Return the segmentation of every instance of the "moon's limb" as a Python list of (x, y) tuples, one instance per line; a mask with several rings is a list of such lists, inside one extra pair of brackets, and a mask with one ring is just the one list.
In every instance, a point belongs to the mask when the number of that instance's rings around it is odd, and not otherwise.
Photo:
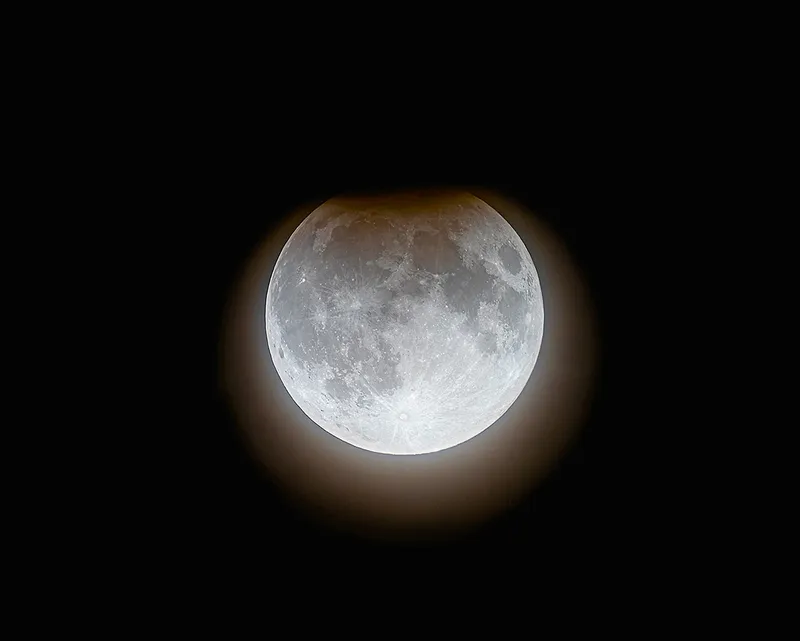
[(305, 219), (287, 242), (276, 264), (267, 294), (266, 323), (270, 352), (281, 379), (298, 406), (316, 423), (335, 436), (358, 447), (382, 453), (409, 454), (438, 451), (456, 445), (480, 433), (500, 417), (518, 397), (533, 370), (542, 338), (544, 313), (538, 275), (528, 250), (511, 226), (487, 204), (468, 193), (397, 202), (328, 201)]

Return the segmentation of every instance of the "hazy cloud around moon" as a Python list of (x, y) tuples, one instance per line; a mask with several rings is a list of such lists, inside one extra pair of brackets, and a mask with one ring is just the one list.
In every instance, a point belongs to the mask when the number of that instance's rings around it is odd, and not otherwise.
[[(321, 203), (302, 204), (254, 253), (229, 299), (222, 339), (221, 386), (241, 430), (243, 443), (298, 509), (321, 523), (366, 535), (393, 538), (437, 536), (478, 523), (511, 507), (544, 477), (572, 441), (586, 414), (598, 356), (593, 311), (583, 278), (561, 240), (531, 212), (496, 192), (471, 190), (509, 222), (528, 249), (538, 274), (545, 319), (537, 362), (517, 399), (491, 427), (455, 447), (416, 456), (394, 456), (361, 449), (327, 434), (300, 409), (283, 384), (268, 344), (265, 317), (267, 292), (278, 257), (294, 231)], [(513, 257), (501, 248), (497, 254), (508, 276), (520, 275)], [(328, 312), (320, 307), (305, 310), (322, 322)], [(341, 225), (330, 229), (329, 242), (348, 227)], [(327, 231), (311, 236), (309, 242), (323, 244)], [(480, 308), (475, 311), (472, 327), (481, 327)], [(410, 264), (399, 262), (397, 278), (404, 275)], [(280, 350), (293, 342), (279, 344), (275, 355), (280, 361)], [(362, 206), (367, 199), (356, 197), (353, 202)], [(495, 347), (488, 343), (481, 348), (487, 352)], [(407, 314), (410, 323), (412, 308), (397, 314)], [(354, 210), (351, 201), (342, 208)]]

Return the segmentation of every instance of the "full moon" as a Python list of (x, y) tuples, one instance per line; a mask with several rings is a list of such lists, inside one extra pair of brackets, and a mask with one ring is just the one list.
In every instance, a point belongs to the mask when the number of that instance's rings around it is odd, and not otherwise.
[(278, 257), (266, 295), (266, 331), (270, 354), (280, 378), (293, 400), (311, 420), (335, 437), (362, 449), (385, 454), (423, 454), (454, 447), (487, 429), (510, 408), (525, 387), (539, 354), (545, 320), (539, 277), (527, 247), (507, 221), (484, 201), (469, 193), (407, 193), (376, 197), (332, 198), (313, 211), (294, 231)]

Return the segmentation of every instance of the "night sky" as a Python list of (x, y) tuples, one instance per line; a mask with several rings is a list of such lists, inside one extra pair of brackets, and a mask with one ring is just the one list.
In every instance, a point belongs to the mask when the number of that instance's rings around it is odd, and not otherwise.
[[(169, 538), (205, 568), (226, 568), (248, 573), (248, 568), (266, 568), (282, 581), (302, 580), (303, 573), (321, 573), (329, 584), (342, 573), (361, 572), (383, 577), (383, 571), (403, 573), (426, 572), (428, 567), (457, 569), (453, 577), (470, 568), (498, 577), (510, 571), (536, 572), (546, 566), (598, 563), (605, 567), (627, 552), (627, 542), (639, 528), (638, 512), (647, 498), (636, 476), (640, 423), (628, 396), (630, 373), (623, 370), (619, 338), (620, 301), (630, 294), (618, 279), (627, 267), (619, 262), (621, 208), (583, 193), (546, 163), (472, 162), (469, 149), (409, 147), (392, 154), (374, 152), (375, 142), (354, 151), (341, 139), (335, 143), (304, 138), (300, 151), (283, 142), (281, 147), (257, 152), (245, 142), (221, 143), (201, 149), (202, 163), (188, 184), (195, 190), (185, 224), (187, 253), (180, 268), (194, 283), (185, 305), (196, 308), (196, 324), (182, 332), (204, 364), (205, 383), (175, 382), (187, 402), (174, 427), (182, 450), (173, 461), (170, 478)], [(304, 202), (324, 200), (338, 193), (439, 186), (486, 186), (533, 210), (565, 243), (586, 280), (596, 310), (600, 340), (600, 360), (589, 415), (573, 444), (544, 482), (506, 513), (474, 530), (435, 541), (421, 540), (401, 544), (371, 541), (306, 520), (247, 450), (219, 387), (220, 335), (226, 300), (249, 256), (292, 210)], [(340, 150), (329, 157), (314, 148), (314, 143)]]

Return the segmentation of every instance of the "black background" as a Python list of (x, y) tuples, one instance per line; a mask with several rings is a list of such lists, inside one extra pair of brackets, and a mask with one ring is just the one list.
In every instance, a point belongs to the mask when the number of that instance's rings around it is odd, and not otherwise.
[[(476, 571), (493, 574), (600, 563), (604, 568), (632, 560), (645, 526), (640, 516), (647, 501), (647, 485), (635, 472), (642, 460), (634, 373), (627, 370), (622, 325), (630, 327), (619, 302), (629, 298), (623, 250), (628, 241), (618, 234), (629, 208), (600, 199), (597, 181), (575, 186), (560, 159), (535, 156), (535, 144), (528, 138), (495, 129), (448, 131), (448, 137), (427, 136), (402, 125), (339, 131), (328, 121), (301, 132), (296, 115), (284, 131), (272, 130), (274, 138), (233, 126), (229, 134), (187, 140), (192, 160), (186, 181), (187, 221), (179, 230), (185, 250), (178, 265), (181, 281), (195, 284), (184, 291), (186, 309), (196, 310), (198, 300), (206, 304), (204, 321), (176, 329), (190, 346), (203, 380), (180, 386), (185, 401), (176, 418), (179, 452), (169, 463), (171, 496), (168, 519), (178, 549), (196, 559), (203, 572), (221, 569), (256, 576), (266, 567), (274, 581), (303, 581), (304, 572), (334, 576), (364, 572), (386, 582), (384, 570), (404, 574), (432, 567), (457, 570), (441, 576), (457, 577)], [(219, 387), (220, 339), (224, 309), (231, 290), (251, 254), (300, 203), (328, 198), (340, 192), (443, 186), (487, 187), (515, 200), (536, 213), (565, 243), (585, 278), (597, 315), (601, 355), (589, 416), (573, 445), (545, 481), (512, 510), (472, 531), (437, 541), (377, 542), (330, 530), (303, 517), (246, 451)]]
[[(314, 73), (291, 64), (304, 43), (262, 54), (239, 52), (236, 43), (224, 42), (212, 30), (196, 34), (203, 47), (177, 45), (175, 56), (154, 55), (152, 67), (137, 71), (146, 39), (130, 48), (137, 78), (122, 75), (122, 91), (106, 97), (103, 80), (91, 78), (104, 97), (85, 116), (102, 123), (96, 159), (109, 174), (114, 193), (101, 203), (117, 226), (106, 225), (101, 241), (112, 253), (129, 237), (136, 243), (131, 288), (118, 287), (110, 277), (97, 294), (122, 289), (124, 319), (139, 311), (130, 344), (145, 357), (129, 383), (110, 376), (111, 387), (130, 389), (130, 397), (108, 411), (113, 422), (140, 409), (118, 450), (100, 439), (91, 454), (114, 467), (130, 441), (137, 441), (148, 456), (131, 467), (132, 499), (128, 501), (106, 487), (96, 511), (103, 521), (110, 506), (120, 505), (125, 517), (120, 529), (133, 535), (112, 550), (113, 557), (149, 558), (147, 590), (164, 583), (177, 564), (181, 590), (195, 578), (219, 592), (238, 585), (263, 586), (299, 601), (330, 602), (362, 612), (361, 600), (400, 586), (383, 611), (407, 619), (454, 602), (467, 615), (493, 592), (530, 594), (532, 584), (549, 589), (554, 568), (569, 581), (598, 567), (607, 597), (623, 568), (648, 567), (671, 544), (657, 531), (682, 508), (659, 504), (651, 479), (664, 433), (675, 428), (690, 446), (695, 434), (691, 420), (666, 426), (664, 401), (653, 402), (655, 386), (674, 404), (684, 398), (680, 380), (671, 370), (693, 367), (686, 353), (663, 354), (656, 349), (679, 320), (671, 318), (649, 330), (643, 320), (675, 313), (678, 284), (670, 277), (655, 292), (659, 305), (644, 308), (650, 285), (643, 256), (668, 247), (669, 265), (682, 258), (662, 236), (665, 229), (691, 230), (696, 221), (675, 205), (668, 213), (663, 206), (686, 181), (687, 149), (652, 169), (647, 159), (664, 155), (645, 130), (661, 128), (661, 119), (629, 115), (640, 106), (603, 93), (602, 80), (569, 96), (542, 88), (539, 77), (568, 46), (555, 47), (544, 62), (498, 77), (509, 62), (430, 66), (431, 79), (385, 67), (358, 76), (345, 64)], [(437, 542), (402, 545), (372, 542), (326, 529), (303, 518), (247, 453), (219, 387), (221, 321), (232, 288), (251, 254), (296, 205), (349, 191), (472, 185), (496, 190), (536, 212), (566, 244), (587, 282), (598, 316), (601, 358), (590, 414), (575, 443), (546, 481), (512, 510), (473, 532)], [(482, 57), (488, 48), (468, 33), (463, 46)], [(380, 43), (404, 56), (414, 38)], [(258, 46), (283, 27), (277, 20), (250, 43)], [(139, 282), (142, 272), (159, 286), (160, 300), (150, 296), (155, 286)], [(358, 41), (358, 61), (370, 61), (371, 50)], [(448, 591), (431, 589), (420, 599), (422, 588), (444, 581)], [(310, 57), (311, 68), (325, 63), (325, 51)], [(616, 143), (618, 129), (625, 130), (625, 149)], [(462, 67), (463, 77), (454, 79), (451, 67)], [(98, 547), (107, 530), (94, 532)], [(683, 473), (675, 462), (671, 477)], [(572, 589), (556, 594), (569, 600)]]

